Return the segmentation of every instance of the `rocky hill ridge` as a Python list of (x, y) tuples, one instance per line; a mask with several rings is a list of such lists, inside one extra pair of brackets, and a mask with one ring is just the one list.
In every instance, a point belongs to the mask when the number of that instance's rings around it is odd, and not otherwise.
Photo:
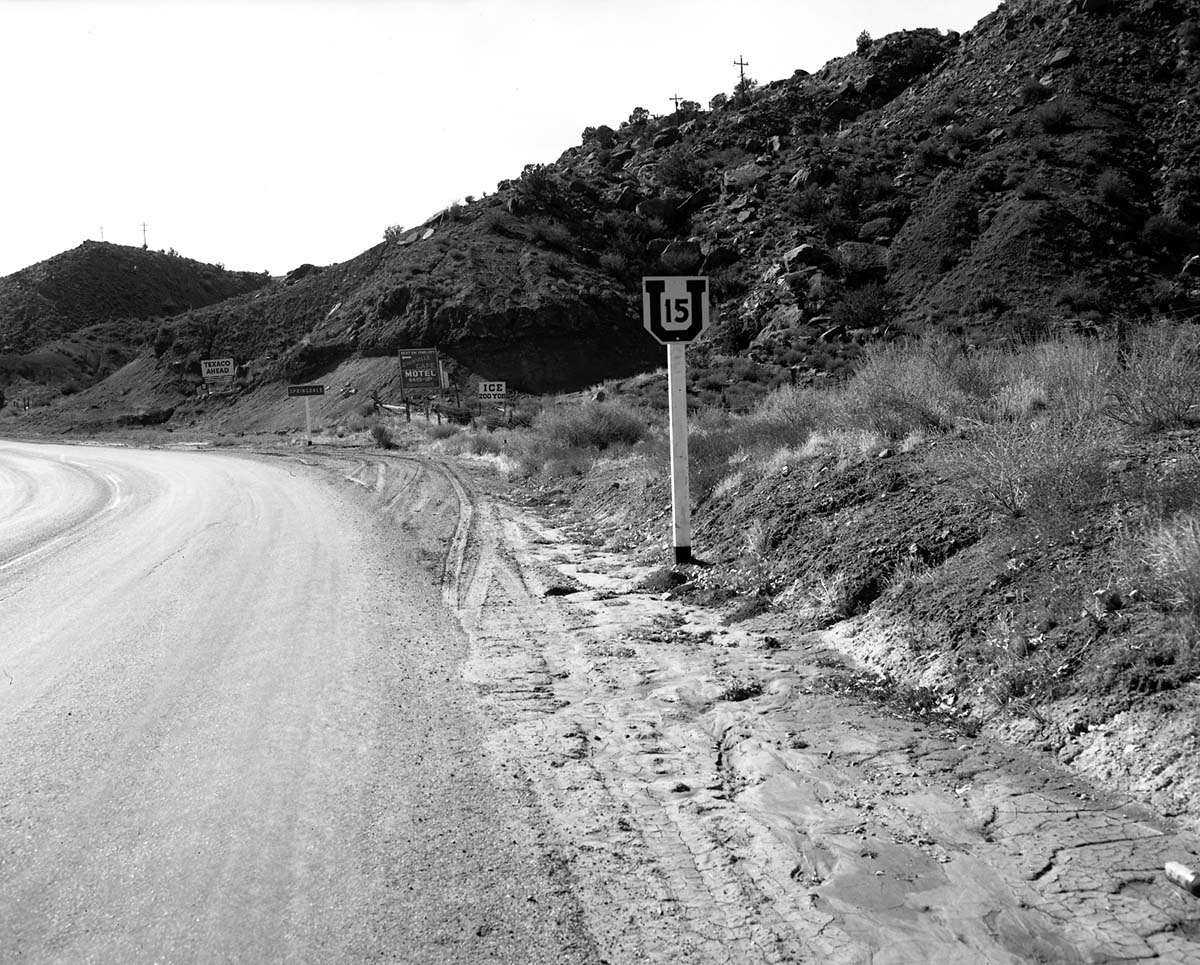
[(200, 308), (258, 288), (270, 280), (266, 274), (225, 270), (223, 266), (203, 263), (174, 254), (102, 242), (86, 241), (79, 246), (0, 279), (0, 353), (24, 353), (89, 326), (120, 319), (146, 319), (172, 316), (190, 308)]

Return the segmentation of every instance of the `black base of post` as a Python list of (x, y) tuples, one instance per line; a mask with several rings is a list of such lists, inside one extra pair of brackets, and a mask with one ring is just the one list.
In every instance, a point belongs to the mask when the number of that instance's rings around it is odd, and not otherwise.
[(675, 546), (675, 564), (682, 565), (690, 564), (692, 560), (691, 550), (690, 546)]

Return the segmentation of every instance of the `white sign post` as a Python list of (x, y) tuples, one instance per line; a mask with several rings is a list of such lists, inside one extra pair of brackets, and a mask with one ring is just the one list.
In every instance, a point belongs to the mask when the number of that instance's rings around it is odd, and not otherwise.
[(322, 384), (304, 384), (288, 385), (287, 390), (288, 397), (304, 397), (306, 424), (307, 444), (312, 446), (312, 431), (310, 401), (312, 396), (324, 396), (326, 387)]
[(709, 323), (708, 281), (707, 277), (664, 276), (643, 278), (643, 325), (656, 340), (667, 347), (672, 507), (672, 537), (676, 564), (691, 563), (691, 537), (686, 396), (686, 345), (698, 337)]

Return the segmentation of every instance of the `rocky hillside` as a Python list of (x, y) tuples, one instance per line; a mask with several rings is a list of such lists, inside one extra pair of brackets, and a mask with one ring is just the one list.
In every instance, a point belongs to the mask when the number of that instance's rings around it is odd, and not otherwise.
[(166, 253), (106, 243), (84, 242), (79, 247), (0, 279), (0, 400), (6, 396), (23, 407), (79, 391), (107, 377), (139, 354), (159, 319), (192, 307), (202, 307), (263, 286), (269, 279), (267, 275), (233, 271)]
[[(640, 328), (640, 278), (646, 274), (703, 272), (711, 277), (717, 322), (694, 357), (699, 365), (737, 354), (814, 375), (843, 373), (869, 341), (935, 328), (954, 329), (977, 342), (1069, 328), (1114, 329), (1122, 318), (1200, 312), (1200, 243), (1200, 0), (1011, 0), (963, 36), (919, 28), (876, 39), (860, 36), (856, 50), (812, 74), (803, 72), (656, 118), (638, 107), (618, 129), (592, 127), (552, 165), (531, 165), (490, 196), (453, 205), (419, 228), (388, 228), (384, 242), (351, 261), (323, 269), (306, 265), (262, 290), (176, 316), (157, 331), (152, 350), (157, 368), (176, 375), (181, 397), (193, 391), (202, 355), (231, 354), (246, 366), (245, 388), (274, 380), (315, 378), (348, 357), (392, 355), (400, 347), (438, 346), (463, 381), (473, 374), (532, 392), (574, 388), (658, 365), (661, 351)], [(5, 331), (21, 330), (1, 300)], [(145, 310), (170, 313), (161, 301)]]
[(268, 279), (267, 275), (225, 270), (222, 266), (201, 263), (178, 255), (88, 240), (76, 248), (0, 279), (0, 354), (21, 354), (98, 323), (122, 319), (142, 320), (175, 315), (187, 309), (203, 307), (261, 287)]

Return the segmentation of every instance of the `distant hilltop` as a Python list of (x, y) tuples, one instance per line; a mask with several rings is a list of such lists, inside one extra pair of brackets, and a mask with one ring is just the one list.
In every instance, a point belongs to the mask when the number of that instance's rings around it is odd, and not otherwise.
[(270, 281), (268, 275), (224, 270), (223, 266), (207, 264), (173, 254), (102, 242), (86, 241), (77, 247), (0, 279), (0, 353), (20, 354), (97, 323), (123, 319), (141, 320), (171, 316), (191, 308), (200, 308), (258, 288)]

